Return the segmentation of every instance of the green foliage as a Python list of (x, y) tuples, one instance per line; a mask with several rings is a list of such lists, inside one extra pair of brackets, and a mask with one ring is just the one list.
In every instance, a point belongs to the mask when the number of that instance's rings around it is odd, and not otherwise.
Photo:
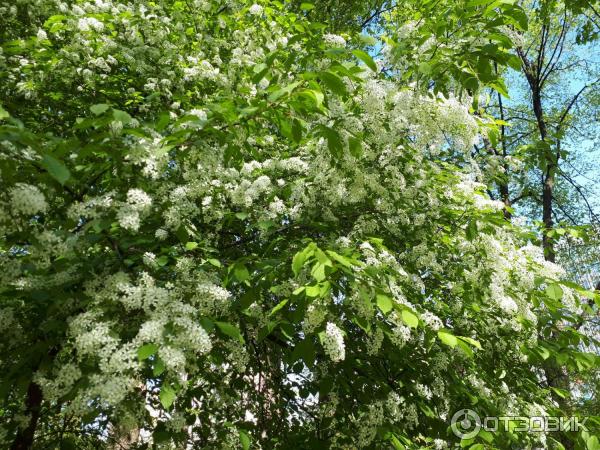
[[(0, 240), (0, 383), (1, 445), (23, 445), (31, 410), (42, 411), (32, 436), (35, 448), (114, 448), (142, 430), (152, 441), (134, 443), (145, 448), (283, 448), (430, 448), (463, 444), (447, 427), (453, 412), (476, 404), (482, 415), (542, 408), (558, 415), (550, 390), (537, 375), (550, 362), (591, 371), (599, 359), (577, 348), (587, 338), (575, 329), (558, 326), (578, 318), (567, 306), (582, 290), (561, 280), (556, 266), (543, 263), (528, 241), (532, 234), (505, 221), (502, 209), (451, 155), (468, 156), (481, 123), (457, 97), (434, 96), (457, 85), (473, 94), (483, 86), (505, 89), (492, 64), (512, 64), (505, 27), (526, 28), (522, 9), (513, 2), (410, 2), (385, 13), (386, 40), (369, 39), (354, 32), (333, 36), (331, 27), (357, 23), (373, 13), (362, 1), (331, 10), (329, 26), (313, 21), (334, 3), (216, 1), (127, 1), (120, 3), (38, 2), (7, 9), (0, 21), (0, 143), (1, 149)], [(506, 432), (482, 434), (468, 445), (501, 447), (536, 444), (536, 437)], [(401, 40), (397, 24), (415, 29)], [(374, 55), (386, 43), (390, 58)], [(580, 435), (577, 439), (596, 445), (592, 437)]]

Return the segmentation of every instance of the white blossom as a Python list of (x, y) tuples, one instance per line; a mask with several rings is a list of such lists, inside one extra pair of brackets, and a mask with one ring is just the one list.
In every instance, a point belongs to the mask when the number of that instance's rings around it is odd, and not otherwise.
[(261, 15), (263, 11), (263, 7), (255, 3), (256, 4), (251, 5), (249, 9), (249, 13), (253, 15)]
[(38, 213), (43, 213), (47, 211), (48, 205), (42, 192), (35, 186), (23, 183), (18, 183), (10, 190), (11, 205), (15, 213), (19, 214), (32, 215)]
[(337, 362), (341, 361), (345, 359), (345, 346), (342, 331), (333, 322), (327, 322), (326, 329), (323, 340), (323, 346), (326, 353), (332, 361)]

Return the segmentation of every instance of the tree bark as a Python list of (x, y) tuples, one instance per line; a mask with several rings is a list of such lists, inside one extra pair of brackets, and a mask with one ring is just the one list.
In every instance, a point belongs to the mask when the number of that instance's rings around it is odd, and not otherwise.
[[(499, 141), (500, 143), (503, 168), (507, 178), (499, 184), (499, 191), (501, 199), (505, 206), (503, 212), (505, 219), (510, 221), (512, 217), (510, 210), (512, 203), (510, 197), (509, 181), (508, 172), (509, 168), (506, 159), (507, 155), (506, 142), (505, 126), (503, 123), (500, 127), (501, 132)], [(499, 111), (500, 113), (500, 118), (503, 122), (505, 121), (504, 108), (502, 99), (502, 95), (498, 92), (497, 94)], [(494, 64), (496, 73), (497, 75), (498, 73), (497, 63)]]
[[(544, 147), (546, 163), (545, 171), (542, 176), (542, 216), (544, 229), (542, 239), (545, 260), (555, 262), (556, 255), (553, 241), (549, 235), (554, 226), (553, 217), (553, 193), (555, 181), (555, 175), (560, 155), (558, 150), (555, 155)], [(537, 66), (535, 62), (530, 61), (519, 48), (517, 51), (521, 59), (523, 70), (531, 90), (532, 107), (536, 120), (538, 130), (541, 141), (548, 144), (547, 139), (547, 125), (545, 120), (542, 99), (541, 61)], [(548, 386), (568, 391), (570, 390), (570, 378), (567, 370), (555, 362), (550, 362), (544, 366), (544, 372)], [(552, 396), (565, 416), (569, 414), (571, 407), (570, 403), (553, 391)], [(563, 434), (557, 438), (566, 450), (571, 450), (575, 447), (573, 441)], [(550, 339), (557, 340), (553, 332)], [(539, 52), (544, 52), (542, 47)]]
[(40, 414), (43, 397), (41, 389), (35, 382), (31, 381), (28, 386), (26, 400), (25, 399), (26, 412), (30, 417), (28, 426), (22, 430), (20, 428), (9, 450), (31, 450)]
[[(543, 184), (542, 197), (542, 216), (544, 227), (544, 231), (542, 239), (545, 259), (551, 262), (555, 262), (555, 251), (552, 239), (548, 236), (548, 232), (553, 229), (553, 193), (555, 173), (558, 161), (553, 156), (550, 151), (545, 155), (547, 167), (542, 180)], [(532, 105), (538, 128), (541, 142), (547, 142), (547, 126), (545, 121), (541, 97), (541, 87), (537, 76), (533, 73), (526, 73), (527, 78), (531, 89), (532, 97)], [(529, 66), (530, 71), (533, 66)]]

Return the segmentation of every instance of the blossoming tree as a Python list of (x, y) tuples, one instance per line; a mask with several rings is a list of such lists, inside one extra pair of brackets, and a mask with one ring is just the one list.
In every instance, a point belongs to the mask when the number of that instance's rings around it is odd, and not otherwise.
[[(398, 69), (386, 77), (362, 46), (360, 37), (328, 34), (325, 26), (310, 20), (309, 3), (294, 12), (281, 2), (97, 0), (93, 2), (40, 0), (2, 7), (3, 39), (0, 56), (0, 238), (0, 409), (2, 446), (14, 448), (439, 448), (558, 444), (554, 436), (501, 430), (461, 441), (448, 427), (454, 411), (473, 406), (487, 415), (560, 415), (542, 371), (549, 359), (568, 366), (593, 367), (598, 357), (577, 351), (584, 335), (558, 324), (577, 315), (588, 292), (561, 280), (561, 268), (545, 261), (532, 233), (505, 221), (501, 203), (489, 200), (469, 164), (472, 144), (491, 124), (469, 112), (469, 99), (428, 93), (400, 80), (406, 65), (397, 50), (388, 62)], [(571, 432), (570, 439), (593, 444), (593, 435)], [(448, 153), (464, 155), (461, 167), (451, 164)], [(503, 24), (501, 10), (488, 20)]]

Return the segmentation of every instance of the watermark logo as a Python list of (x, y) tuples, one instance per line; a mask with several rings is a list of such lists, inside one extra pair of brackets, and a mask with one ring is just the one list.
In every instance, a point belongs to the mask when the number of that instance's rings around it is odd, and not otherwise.
[(481, 429), (481, 421), (479, 416), (475, 411), (468, 409), (463, 409), (456, 412), (451, 419), (451, 429), (456, 436), (462, 439), (470, 439), (476, 436)]
[(463, 409), (456, 412), (451, 419), (451, 429), (456, 436), (462, 439), (470, 439), (475, 437), (482, 429), (486, 431), (491, 432), (510, 430), (514, 432), (531, 432), (578, 431), (587, 431), (585, 424), (587, 417), (560, 417), (538, 416), (527, 417), (523, 416), (487, 416), (482, 419), (475, 411), (468, 409)]

